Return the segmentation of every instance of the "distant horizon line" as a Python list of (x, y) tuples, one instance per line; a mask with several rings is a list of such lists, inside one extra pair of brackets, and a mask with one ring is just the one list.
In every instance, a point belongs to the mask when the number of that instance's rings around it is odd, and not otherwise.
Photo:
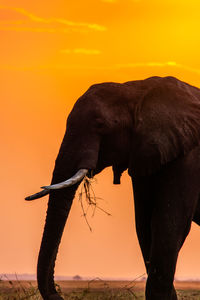
[[(114, 281), (145, 281), (147, 277), (146, 273), (142, 275), (134, 278), (132, 277), (122, 277), (102, 276), (86, 276), (78, 274), (74, 274), (76, 275), (59, 275), (55, 276), (55, 280), (67, 281), (71, 281), (75, 280), (80, 281), (97, 280)], [(0, 273), (0, 281), (2, 280), (7, 281), (5, 280), (9, 280), (37, 280), (36, 275), (37, 274), (23, 273), (19, 274), (15, 273)], [(198, 282), (200, 281), (200, 277), (196, 277), (179, 276), (175, 277), (175, 282), (179, 281), (188, 282), (186, 281)]]

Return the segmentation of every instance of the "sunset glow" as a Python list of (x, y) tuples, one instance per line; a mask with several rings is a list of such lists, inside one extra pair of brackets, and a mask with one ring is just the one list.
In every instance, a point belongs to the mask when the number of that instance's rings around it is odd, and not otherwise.
[[(103, 0), (68, 1), (60, 0), (54, 1), (0, 0), (0, 11), (1, 59), (0, 68), (1, 122), (1, 182), (0, 227), (1, 237), (0, 273), (35, 273), (39, 248), (45, 219), (47, 197), (28, 203), (24, 201), (24, 197), (39, 191), (41, 185), (49, 185), (55, 160), (65, 129), (67, 117), (76, 100), (94, 83), (109, 81), (123, 82), (131, 80), (142, 79), (152, 76), (174, 76), (193, 85), (200, 87), (200, 61), (199, 57), (200, 41), (200, 20), (199, 16), (200, 2), (196, 0), (185, 1), (177, 0)], [(130, 178), (124, 173), (121, 186), (113, 186), (112, 172), (108, 169), (97, 177), (98, 183), (93, 185), (97, 196), (103, 199), (99, 203), (101, 207), (110, 212), (112, 216), (108, 216), (97, 210), (95, 216), (88, 219), (94, 231), (90, 232), (82, 215), (80, 204), (77, 196), (74, 202), (61, 244), (56, 267), (56, 275), (72, 275), (124, 278), (135, 278), (143, 274), (145, 270), (135, 231), (133, 199)], [(194, 224), (181, 252), (177, 268), (177, 278), (200, 278), (200, 229)]]

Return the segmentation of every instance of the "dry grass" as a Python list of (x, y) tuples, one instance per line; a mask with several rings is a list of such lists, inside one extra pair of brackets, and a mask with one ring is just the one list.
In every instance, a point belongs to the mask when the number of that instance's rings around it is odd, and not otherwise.
[[(62, 295), (64, 299), (73, 300), (122, 300), (143, 299), (142, 291), (137, 291), (137, 294), (135, 293), (134, 288), (135, 283), (133, 282), (126, 283), (121, 281), (121, 284), (116, 284), (112, 285), (111, 282), (107, 282), (97, 278), (90, 281), (62, 281), (57, 284), (57, 291)], [(41, 300), (41, 298), (35, 281), (30, 282), (14, 280), (15, 281), (5, 280), (0, 280), (0, 300), (23, 300), (27, 299), (34, 300)]]
[(25, 282), (17, 280), (17, 276), (15, 280), (7, 280), (6, 276), (2, 276), (4, 277), (0, 279), (0, 300), (23, 300), (27, 299), (36, 300), (41, 300), (38, 289), (37, 290), (36, 282), (31, 282), (25, 281)]
[(96, 179), (92, 178), (87, 178), (89, 177), (85, 176), (81, 184), (80, 189), (79, 196), (79, 200), (81, 205), (82, 213), (83, 211), (83, 216), (91, 232), (92, 230), (87, 217), (90, 209), (91, 213), (92, 218), (94, 216), (97, 209), (110, 216), (111, 214), (99, 206), (99, 201), (103, 199), (96, 197), (94, 190), (92, 186), (93, 183), (96, 183)]
[[(59, 284), (57, 284), (57, 289), (60, 294), (62, 289), (62, 295), (64, 299), (69, 300), (136, 300), (144, 300), (144, 293), (145, 281), (136, 281), (134, 280), (129, 282), (123, 281), (105, 281), (97, 278), (90, 281), (59, 281)], [(27, 299), (32, 300), (42, 300), (38, 290), (36, 281), (21, 281), (17, 280), (11, 281), (5, 277), (0, 280), (0, 300), (23, 300)], [(178, 290), (178, 300), (200, 300), (200, 282), (178, 282), (174, 284)]]

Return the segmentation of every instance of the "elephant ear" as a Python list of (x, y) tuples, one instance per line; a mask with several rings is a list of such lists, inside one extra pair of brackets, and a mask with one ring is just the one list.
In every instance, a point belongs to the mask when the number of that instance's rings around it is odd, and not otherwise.
[(139, 101), (135, 110), (134, 119), (135, 129), (133, 135), (131, 154), (129, 166), (129, 174), (132, 176), (137, 175), (142, 176), (153, 173), (160, 169), (161, 166), (177, 158), (186, 154), (199, 144), (200, 140), (200, 90), (185, 83), (176, 80), (174, 83), (160, 85), (153, 88), (144, 95), (143, 99)]

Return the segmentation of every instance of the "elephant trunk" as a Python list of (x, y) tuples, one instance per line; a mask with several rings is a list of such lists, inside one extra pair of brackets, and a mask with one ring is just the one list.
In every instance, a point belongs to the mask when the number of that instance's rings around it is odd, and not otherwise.
[[(61, 298), (56, 291), (54, 283), (54, 267), (57, 254), (62, 235), (75, 193), (81, 181), (83, 171), (92, 170), (96, 168), (98, 157), (100, 138), (92, 134), (89, 136), (88, 140), (84, 139), (79, 142), (74, 138), (73, 130), (69, 130), (69, 134), (66, 133), (61, 146), (55, 165), (51, 186), (45, 187), (43, 188), (50, 188), (50, 192), (47, 213), (45, 226), (38, 260), (37, 272), (38, 288), (44, 300), (61, 300)], [(77, 183), (77, 177), (81, 180)], [(56, 189), (59, 187), (62, 185), (62, 189)], [(73, 185), (71, 185), (71, 181), (73, 181)], [(78, 173), (80, 169), (81, 174)], [(70, 180), (70, 185), (68, 185)], [(72, 178), (69, 180), (66, 179)]]
[(63, 189), (58, 191), (51, 191), (48, 206), (45, 226), (41, 245), (38, 260), (37, 273), (38, 287), (43, 299), (48, 300), (59, 300), (63, 299), (57, 294), (54, 283), (54, 267), (59, 245), (61, 240), (62, 235), (65, 225), (72, 203), (78, 184), (67, 189)]

